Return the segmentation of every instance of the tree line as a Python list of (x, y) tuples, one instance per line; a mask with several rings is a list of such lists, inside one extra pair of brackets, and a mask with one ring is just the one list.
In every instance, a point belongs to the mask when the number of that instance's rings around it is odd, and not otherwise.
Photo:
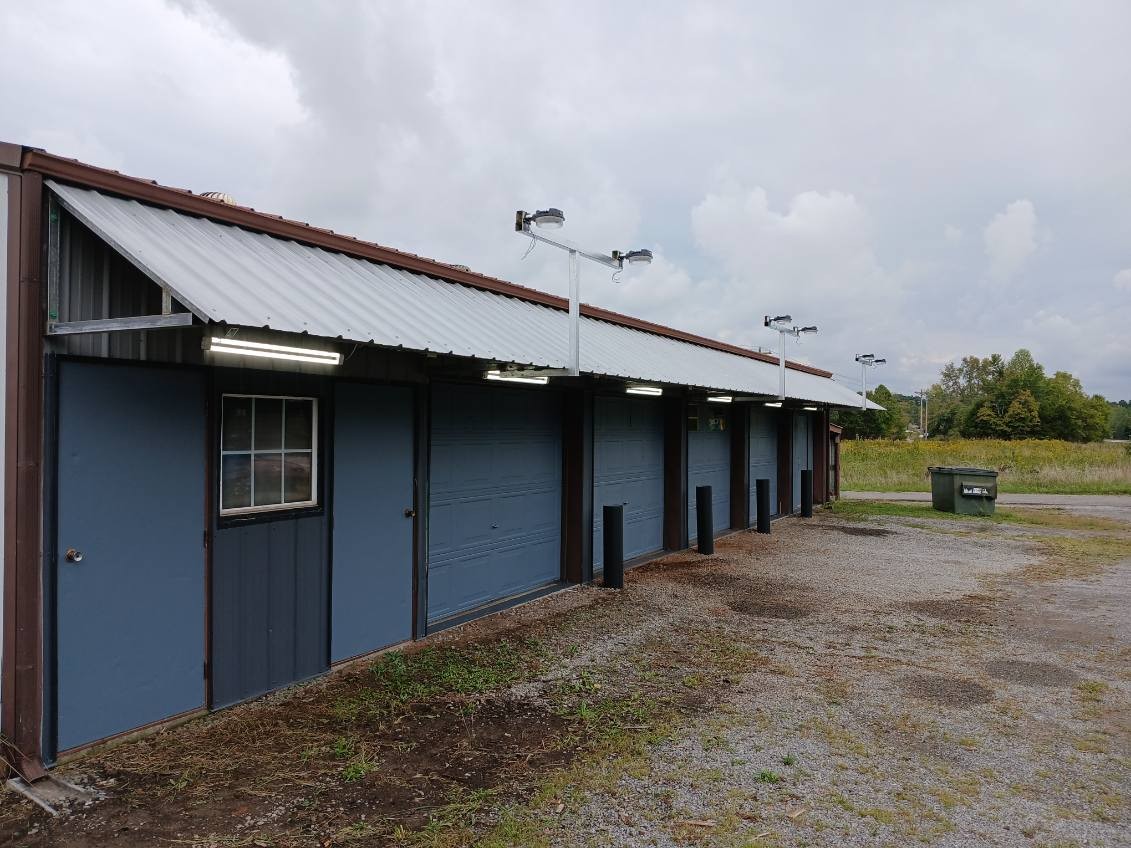
[[(997, 354), (982, 358), (973, 355), (943, 367), (939, 380), (927, 391), (928, 435), (942, 437), (1017, 439), (1059, 439), (1076, 442), (1098, 441), (1107, 438), (1131, 438), (1131, 401), (1109, 402), (1099, 395), (1088, 395), (1077, 377), (1061, 370), (1049, 376), (1028, 350), (1020, 349), (1007, 360)], [(920, 398), (892, 393), (882, 384), (868, 394), (869, 398), (887, 409), (883, 412), (865, 412), (861, 410), (838, 410), (832, 419), (843, 426), (847, 438), (900, 438), (917, 435)]]

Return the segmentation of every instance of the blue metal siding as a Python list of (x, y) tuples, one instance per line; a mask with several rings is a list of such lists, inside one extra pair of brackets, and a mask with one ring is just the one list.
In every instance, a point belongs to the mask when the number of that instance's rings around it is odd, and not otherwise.
[[(204, 574), (205, 412), (203, 376), (198, 372), (66, 362), (60, 366), (57, 570), (57, 748), (62, 751), (204, 706)], [(84, 553), (81, 563), (66, 562), (63, 553), (72, 547)]]
[(309, 678), (327, 669), (328, 579), (325, 522), (321, 515), (299, 518), (257, 522), (218, 530), (214, 547), (212, 580), (213, 684), (213, 707), (221, 707), (251, 698), (296, 681)]
[(413, 561), (412, 548), (413, 521), (403, 513), (413, 506), (413, 393), (411, 388), (340, 382), (336, 388), (334, 418), (333, 531), (331, 660), (337, 662), (412, 638)]
[(760, 478), (767, 478), (770, 482), (770, 502), (772, 512), (777, 513), (778, 483), (778, 419), (776, 414), (767, 410), (752, 408), (750, 412), (749, 433), (749, 519), (752, 525), (757, 521), (756, 482)]
[(562, 442), (560, 397), (550, 391), (489, 386), (439, 385), (433, 388), (429, 503), (428, 619), (430, 623), (555, 582), (561, 577)]
[(730, 527), (730, 482), (731, 434), (727, 429), (712, 431), (706, 429), (709, 416), (722, 417), (729, 428), (729, 414), (724, 410), (711, 410), (703, 405), (698, 418), (698, 430), (688, 431), (688, 526), (689, 544), (697, 540), (697, 514), (695, 490), (697, 486), (712, 485), (712, 501), (714, 530), (716, 534)]
[(595, 572), (603, 569), (603, 506), (624, 504), (624, 554), (626, 559), (661, 550), (663, 546), (664, 450), (664, 426), (662, 405), (657, 401), (643, 398), (596, 397), (594, 410), (593, 537), (593, 565)]
[(793, 424), (792, 465), (792, 498), (794, 511), (800, 510), (801, 504), (801, 473), (803, 469), (809, 470), (813, 469), (812, 414), (805, 412), (795, 412)]

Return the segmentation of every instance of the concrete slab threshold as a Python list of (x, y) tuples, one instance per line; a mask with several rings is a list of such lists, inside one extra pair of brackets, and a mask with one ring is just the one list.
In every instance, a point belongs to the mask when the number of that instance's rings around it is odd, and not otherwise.
[(92, 792), (53, 775), (49, 775), (27, 784), (21, 777), (14, 777), (6, 781), (7, 788), (30, 800), (52, 816), (56, 816), (79, 804), (86, 804), (97, 799), (96, 794)]

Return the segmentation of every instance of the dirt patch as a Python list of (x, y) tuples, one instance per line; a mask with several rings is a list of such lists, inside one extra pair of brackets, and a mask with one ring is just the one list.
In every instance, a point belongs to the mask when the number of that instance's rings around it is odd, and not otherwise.
[(987, 687), (975, 682), (958, 678), (929, 675), (910, 675), (899, 681), (906, 692), (916, 698), (944, 706), (967, 708), (991, 702), (993, 698), (993, 691)]
[(882, 537), (893, 535), (895, 531), (879, 528), (828, 524), (823, 525), (818, 525), (822, 530), (829, 531), (833, 531), (853, 536)]
[(972, 594), (956, 599), (934, 599), (914, 601), (907, 604), (908, 609), (918, 613), (942, 620), (958, 623), (989, 623), (992, 619), (994, 600), (988, 596)]
[(989, 675), (996, 679), (1028, 686), (1043, 686), (1062, 687), (1071, 685), (1079, 680), (1079, 676), (1072, 671), (1049, 663), (1004, 659), (987, 662), (983, 666)]

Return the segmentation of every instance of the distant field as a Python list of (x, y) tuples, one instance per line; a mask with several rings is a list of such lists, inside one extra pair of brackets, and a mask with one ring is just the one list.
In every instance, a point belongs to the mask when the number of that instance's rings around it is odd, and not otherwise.
[(842, 444), (842, 491), (930, 491), (928, 466), (973, 466), (998, 470), (1000, 491), (1019, 493), (1131, 494), (1131, 451), (1123, 444), (1100, 443), (1084, 444), (1045, 440), (1027, 440), (1017, 441), (956, 439), (947, 441), (919, 440), (912, 442), (897, 442), (878, 440), (845, 440)]

